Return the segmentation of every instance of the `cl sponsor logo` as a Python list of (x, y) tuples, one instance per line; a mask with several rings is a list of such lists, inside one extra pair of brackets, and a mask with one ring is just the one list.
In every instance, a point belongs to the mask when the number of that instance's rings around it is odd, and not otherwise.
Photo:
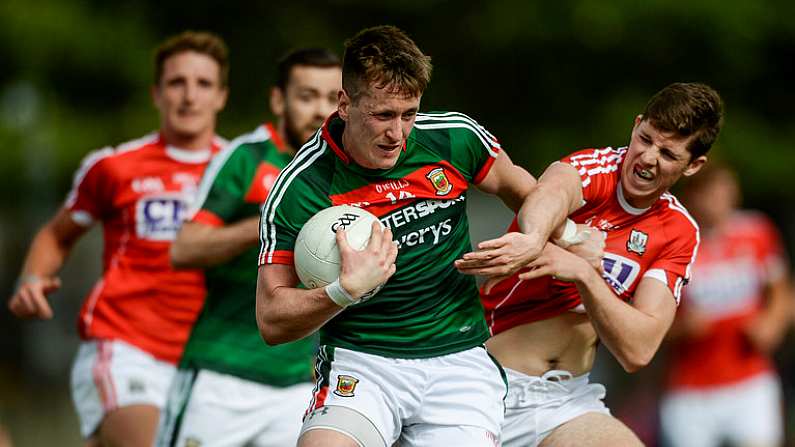
[(603, 268), (603, 277), (608, 284), (614, 289), (616, 293), (620, 295), (629, 290), (636, 279), (640, 271), (640, 266), (636, 261), (613, 253), (605, 252), (602, 262)]
[(174, 240), (185, 216), (187, 206), (181, 195), (160, 195), (140, 198), (136, 205), (136, 233), (139, 238), (160, 241), (169, 241)]

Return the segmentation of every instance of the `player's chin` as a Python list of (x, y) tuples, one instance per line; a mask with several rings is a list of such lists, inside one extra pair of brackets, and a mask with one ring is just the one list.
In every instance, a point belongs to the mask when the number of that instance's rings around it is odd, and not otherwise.
[(180, 120), (172, 124), (172, 129), (179, 135), (183, 137), (194, 137), (202, 133), (207, 126), (204, 121), (194, 120)]

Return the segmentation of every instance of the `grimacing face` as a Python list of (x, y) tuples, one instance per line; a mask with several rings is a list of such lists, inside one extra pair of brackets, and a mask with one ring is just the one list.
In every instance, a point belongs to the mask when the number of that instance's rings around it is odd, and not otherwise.
[(162, 75), (152, 90), (153, 101), (160, 114), (161, 131), (172, 140), (172, 144), (190, 146), (192, 141), (205, 137), (210, 138), (214, 133), (217, 114), (223, 109), (227, 96), (227, 90), (221, 83), (220, 66), (213, 58), (205, 54), (192, 51), (184, 51), (173, 55), (164, 61)]
[(625, 198), (630, 205), (637, 208), (646, 208), (650, 206), (683, 176), (689, 176), (698, 172), (706, 161), (706, 156), (701, 156), (691, 160), (691, 155), (688, 149), (689, 138), (683, 138), (671, 132), (663, 132), (657, 129), (649, 122), (638, 115), (635, 120), (629, 147), (622, 167), (621, 178), (621, 184)]
[(273, 112), (279, 119), (277, 125), (281, 133), (285, 136), (287, 144), (294, 150), (300, 148), (317, 130), (323, 123), (325, 119), (337, 109), (337, 101), (342, 81), (341, 69), (337, 67), (323, 67), (299, 65), (292, 67), (285, 90), (275, 87), (271, 90), (271, 108)]
[(419, 107), (421, 96), (408, 96), (401, 92), (392, 92), (389, 86), (380, 89), (371, 84), (355, 103), (344, 90), (340, 92), (339, 105), (340, 116), (346, 123), (342, 138), (345, 152), (360, 166), (371, 169), (389, 169), (394, 166), (413, 127)]

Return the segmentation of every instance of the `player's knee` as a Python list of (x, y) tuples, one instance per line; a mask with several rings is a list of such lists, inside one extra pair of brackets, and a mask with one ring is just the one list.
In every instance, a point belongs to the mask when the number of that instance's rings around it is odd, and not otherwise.
[(381, 434), (371, 420), (357, 411), (346, 407), (332, 405), (319, 408), (315, 410), (306, 417), (301, 432), (298, 447), (387, 447), (386, 442)]

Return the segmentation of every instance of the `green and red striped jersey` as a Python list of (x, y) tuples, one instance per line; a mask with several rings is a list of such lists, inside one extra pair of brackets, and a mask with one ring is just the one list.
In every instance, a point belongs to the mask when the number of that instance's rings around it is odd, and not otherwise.
[(335, 114), (281, 173), (262, 211), (260, 264), (292, 264), (295, 239), (304, 223), (317, 212), (330, 206), (345, 204), (361, 207), (378, 216), (382, 223), (391, 229), (400, 247), (396, 263), (397, 270), (379, 293), (370, 300), (349, 307), (321, 328), (320, 343), (394, 358), (416, 358), (438, 356), (461, 351), (483, 343), (488, 335), (474, 277), (459, 274), (452, 262), (471, 249), (465, 203), (469, 184), (477, 184), (485, 178), (500, 150), (497, 139), (472, 119), (460, 113), (419, 113), (406, 144), (395, 165), (387, 170), (366, 169), (351, 161), (342, 148), (343, 121)]
[[(257, 271), (251, 264), (258, 254), (256, 245), (227, 262), (207, 269), (205, 273), (208, 293), (204, 307), (192, 331), (181, 362), (181, 367), (208, 369), (275, 386), (287, 386), (311, 379), (313, 358), (317, 342), (316, 336), (291, 343), (272, 347), (262, 341), (255, 318), (255, 304)], [(281, 169), (288, 164), (293, 156), (283, 146), (271, 125), (262, 125), (252, 132), (236, 139), (214, 158), (205, 172), (192, 213), (192, 221), (215, 226), (233, 223), (259, 214), (260, 206), (266, 199)]]

